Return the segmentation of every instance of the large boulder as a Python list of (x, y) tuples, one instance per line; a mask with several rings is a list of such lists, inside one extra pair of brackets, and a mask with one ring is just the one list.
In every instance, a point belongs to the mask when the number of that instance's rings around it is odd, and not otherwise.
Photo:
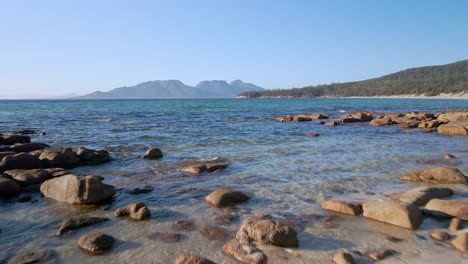
[(102, 254), (104, 253), (112, 247), (115, 242), (115, 240), (112, 236), (99, 232), (90, 232), (80, 237), (78, 241), (79, 247), (84, 250), (90, 253), (95, 254)]
[(49, 167), (53, 167), (72, 168), (80, 165), (81, 161), (77, 154), (70, 148), (55, 148), (53, 149), (48, 149), (43, 151), (39, 157), (39, 158), (45, 165)]
[(210, 204), (216, 207), (223, 207), (228, 206), (247, 201), (249, 197), (242, 193), (242, 192), (226, 188), (222, 189), (219, 189), (214, 191), (205, 198), (206, 201)]
[(458, 169), (449, 167), (439, 167), (437, 168), (433, 168), (419, 171), (401, 176), (399, 180), (408, 181), (417, 181), (430, 183), (449, 184), (458, 184), (456, 183), (464, 184), (468, 184), (468, 178), (462, 173)]
[(5, 157), (1, 160), (0, 165), (0, 171), (10, 170), (17, 169), (30, 169), (41, 168), (43, 167), (43, 163), (38, 158), (38, 157), (28, 153), (18, 153), (20, 154), (10, 155)]
[(83, 164), (88, 165), (97, 165), (105, 163), (112, 161), (112, 159), (108, 151), (104, 150), (95, 150), (89, 149), (82, 147), (81, 147), (77, 149), (76, 154)]
[(190, 254), (188, 254), (178, 255), (175, 261), (175, 264), (215, 264), (215, 262), (213, 262), (210, 260), (196, 255)]
[(0, 175), (0, 198), (8, 198), (17, 195), (21, 192), (21, 188), (20, 187), (16, 182), (12, 180), (7, 178)]
[(2, 135), (0, 138), (0, 143), (6, 145), (13, 145), (19, 143), (29, 143), (31, 142), (31, 138), (29, 136), (23, 135), (17, 135), (13, 134), (11, 135)]
[(418, 228), (423, 221), (423, 217), (421, 212), (416, 206), (395, 201), (391, 200), (385, 201), (373, 201), (367, 202), (363, 204), (363, 215), (368, 218), (397, 226), (404, 228), (413, 230)]
[(54, 264), (59, 262), (56, 259), (56, 254), (54, 250), (46, 249), (43, 250), (19, 254), (13, 257), (9, 260), (8, 264), (28, 264), (32, 263), (43, 264)]
[(144, 203), (140, 202), (138, 203), (134, 203), (117, 209), (114, 213), (115, 216), (120, 217), (128, 217), (134, 220), (138, 220), (139, 221), (148, 219), (151, 217), (151, 213), (147, 206)]
[(260, 220), (256, 221), (249, 221), (244, 223), (240, 228), (236, 234), (236, 239), (240, 241), (254, 241), (257, 243), (265, 245), (272, 245), (282, 247), (298, 247), (299, 243), (297, 236), (297, 232), (286, 224), (281, 223), (277, 221), (267, 220)]
[(260, 250), (252, 243), (247, 241), (241, 241), (234, 239), (224, 245), (222, 249), (225, 254), (235, 259), (241, 263), (248, 264), (267, 264), (267, 258), (265, 254)]
[(55, 178), (45, 181), (40, 187), (40, 191), (44, 196), (58, 201), (76, 204), (92, 204), (101, 202), (110, 199), (115, 194), (115, 190), (113, 186), (107, 185), (102, 183), (102, 178), (94, 176), (87, 176), (82, 179), (72, 174), (67, 175)]
[(468, 221), (468, 201), (462, 200), (450, 200), (432, 199), (426, 204), (425, 209), (429, 211), (433, 215), (443, 217), (455, 217), (463, 220)]
[(352, 215), (358, 215), (362, 213), (362, 204), (355, 202), (344, 201), (338, 200), (329, 200), (322, 203), (321, 202), (321, 207), (326, 210), (342, 213)]
[(451, 135), (455, 135), (468, 136), (468, 122), (451, 122), (451, 123), (438, 126), (437, 130), (439, 134)]
[(408, 203), (418, 206), (422, 206), (426, 204), (430, 200), (436, 198), (442, 198), (447, 197), (452, 195), (453, 193), (452, 189), (448, 188), (431, 187), (423, 186), (424, 187), (419, 187), (402, 194), (399, 198), (401, 202)]
[(100, 217), (94, 217), (78, 216), (80, 217), (75, 217), (69, 218), (63, 221), (61, 225), (56, 234), (58, 236), (60, 236), (67, 232), (71, 230), (75, 230), (81, 228), (93, 225), (104, 222), (109, 220), (108, 218)]

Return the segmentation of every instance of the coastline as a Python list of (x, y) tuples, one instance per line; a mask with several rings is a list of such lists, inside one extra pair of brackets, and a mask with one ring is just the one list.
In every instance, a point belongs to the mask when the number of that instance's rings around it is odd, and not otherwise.
[(428, 96), (424, 94), (406, 94), (402, 95), (380, 96), (357, 96), (341, 97), (337, 96), (337, 97), (332, 96), (314, 97), (302, 97), (280, 96), (264, 96), (252, 98), (241, 96), (235, 97), (238, 99), (293, 99), (304, 98), (302, 99), (311, 98), (333, 98), (331, 99), (340, 98), (346, 98), (367, 99), (365, 98), (372, 99), (449, 99), (464, 100), (468, 100), (468, 93), (464, 92), (459, 93), (443, 93), (439, 95), (435, 96)]

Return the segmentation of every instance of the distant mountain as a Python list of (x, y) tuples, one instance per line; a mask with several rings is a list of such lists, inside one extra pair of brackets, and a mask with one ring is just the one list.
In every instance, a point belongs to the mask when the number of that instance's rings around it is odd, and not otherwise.
[(317, 97), (338, 97), (361, 96), (380, 96), (403, 95), (411, 94), (433, 96), (443, 93), (459, 93), (463, 92), (468, 93), (468, 60), (465, 60), (449, 64), (437, 66), (431, 66), (412, 68), (377, 78), (361, 81), (342, 83), (336, 83), (325, 85), (309, 86), (301, 88), (270, 90), (245, 92), (238, 95), (241, 97), (247, 98), (294, 97), (302, 98)]
[(187, 85), (177, 80), (165, 80), (163, 81), (149, 81), (133, 86), (116, 88), (110, 91), (106, 92), (97, 91), (89, 94), (72, 98), (73, 99), (154, 99), (177, 98), (232, 98), (243, 92), (252, 90), (259, 91), (265, 89), (249, 83), (245, 83), (240, 80), (236, 80), (229, 83), (225, 81), (220, 81), (216, 80), (212, 81), (204, 81), (195, 86), (195, 87)]

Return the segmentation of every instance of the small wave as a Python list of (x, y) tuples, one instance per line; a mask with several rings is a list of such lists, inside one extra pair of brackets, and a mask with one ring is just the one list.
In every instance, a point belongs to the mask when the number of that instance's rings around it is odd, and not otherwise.
[(112, 121), (112, 119), (96, 119), (96, 122), (103, 123), (107, 123)]

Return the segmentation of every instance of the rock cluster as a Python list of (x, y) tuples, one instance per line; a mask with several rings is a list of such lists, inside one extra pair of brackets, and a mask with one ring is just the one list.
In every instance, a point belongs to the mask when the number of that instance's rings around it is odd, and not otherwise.
[(281, 116), (276, 118), (277, 121), (282, 122), (303, 122), (310, 121), (318, 119), (327, 119), (330, 117), (326, 114), (298, 114), (300, 115), (288, 116)]

